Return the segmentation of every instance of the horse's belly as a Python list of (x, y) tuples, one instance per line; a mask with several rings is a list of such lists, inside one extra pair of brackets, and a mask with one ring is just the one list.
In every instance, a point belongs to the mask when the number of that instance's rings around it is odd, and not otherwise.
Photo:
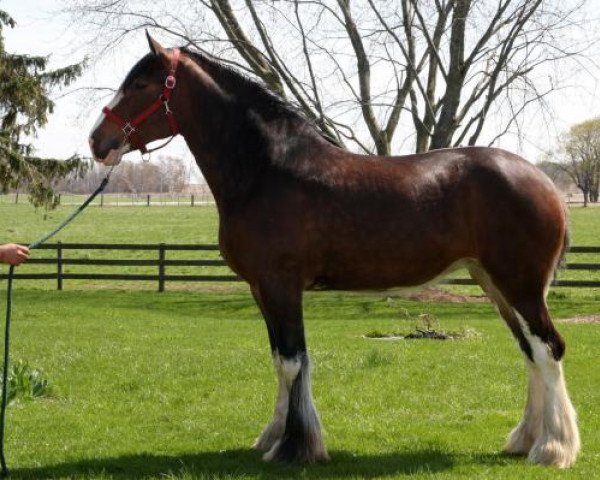
[(377, 256), (368, 256), (348, 258), (340, 258), (329, 263), (329, 267), (320, 274), (316, 276), (309, 288), (315, 289), (354, 290), (368, 289), (411, 288), (435, 283), (454, 271), (466, 266), (473, 260), (466, 256), (451, 255), (447, 252), (438, 252), (430, 255), (408, 256), (399, 257), (392, 255), (382, 259)]

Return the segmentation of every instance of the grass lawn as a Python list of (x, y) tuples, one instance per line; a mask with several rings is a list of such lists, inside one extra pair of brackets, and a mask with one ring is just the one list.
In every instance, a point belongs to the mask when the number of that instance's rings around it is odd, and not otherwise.
[[(8, 412), (7, 455), (13, 478), (157, 479), (402, 478), (579, 478), (594, 479), (600, 475), (600, 370), (598, 366), (599, 325), (559, 324), (568, 344), (565, 366), (569, 388), (580, 418), (583, 452), (575, 468), (565, 472), (529, 465), (524, 460), (505, 457), (499, 453), (506, 436), (520, 418), (526, 394), (525, 368), (517, 346), (490, 304), (421, 303), (404, 300), (389, 293), (310, 293), (304, 302), (309, 346), (314, 362), (314, 393), (332, 460), (331, 464), (297, 468), (268, 465), (249, 447), (271, 417), (276, 388), (265, 327), (244, 285), (212, 293), (196, 283), (189, 291), (143, 292), (136, 283), (124, 285), (104, 282), (102, 291), (69, 281), (64, 292), (53, 291), (54, 282), (17, 282), (14, 301), (13, 360), (23, 359), (46, 372), (58, 391), (57, 397), (12, 405)], [(217, 215), (213, 208), (165, 207), (91, 208), (58, 237), (64, 242), (215, 243)], [(26, 206), (0, 205), (0, 240), (32, 241), (54, 227), (72, 208), (60, 208), (47, 216)], [(446, 330), (474, 329), (482, 335), (471, 339), (448, 341), (387, 341), (364, 339), (363, 335), (373, 331), (410, 331), (421, 313), (434, 314)], [(549, 297), (555, 319), (600, 312), (600, 292), (582, 289), (558, 289)], [(573, 245), (600, 245), (600, 209), (572, 209)]]
[[(276, 386), (269, 355), (267, 337), (259, 314), (247, 293), (216, 294), (183, 292), (97, 291), (24, 291), (16, 292), (12, 358), (26, 358), (33, 366), (42, 367), (59, 391), (57, 398), (17, 404), (9, 409), (7, 451), (14, 478), (400, 478), (409, 475), (418, 478), (597, 478), (600, 453), (600, 370), (597, 365), (600, 330), (595, 325), (559, 325), (568, 343), (566, 376), (580, 419), (584, 451), (575, 468), (564, 472), (528, 465), (525, 461), (498, 454), (504, 438), (520, 418), (525, 395), (525, 368), (514, 341), (489, 304), (423, 304), (380, 294), (320, 293), (306, 295), (307, 335), (314, 362), (314, 391), (332, 460), (329, 464), (296, 469), (264, 464), (249, 446), (271, 415)], [(476, 328), (481, 337), (450, 341), (385, 341), (364, 339), (363, 335), (373, 330), (412, 330), (417, 315), (426, 312), (436, 315), (445, 329)], [(598, 310), (599, 302), (583, 305), (563, 301), (555, 308), (561, 315)]]
[[(54, 239), (66, 242), (126, 242), (151, 243), (155, 242), (178, 243), (213, 243), (217, 241), (216, 229), (218, 222), (216, 208), (212, 206), (190, 207), (102, 207), (92, 206)], [(0, 239), (10, 239), (28, 242), (33, 241), (52, 229), (73, 210), (72, 206), (59, 207), (47, 213), (41, 209), (36, 210), (27, 204), (12, 205), (0, 202)], [(574, 245), (600, 245), (600, 208), (585, 208), (575, 207), (570, 209), (571, 238)]]

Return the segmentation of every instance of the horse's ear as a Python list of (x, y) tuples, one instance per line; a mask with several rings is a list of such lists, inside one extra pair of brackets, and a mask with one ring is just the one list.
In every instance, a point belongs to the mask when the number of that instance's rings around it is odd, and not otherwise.
[(160, 54), (165, 52), (165, 48), (161, 46), (158, 41), (156, 41), (149, 33), (147, 29), (146, 31), (146, 35), (149, 45), (149, 47), (152, 53), (156, 55), (160, 55)]

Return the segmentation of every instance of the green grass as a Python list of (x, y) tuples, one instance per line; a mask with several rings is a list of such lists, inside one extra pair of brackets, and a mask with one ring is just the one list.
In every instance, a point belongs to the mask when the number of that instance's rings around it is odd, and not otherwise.
[(571, 239), (573, 245), (587, 245), (596, 246), (600, 244), (600, 207), (586, 208), (576, 207), (570, 209), (570, 217)]
[[(600, 370), (597, 366), (600, 328), (596, 325), (559, 324), (568, 344), (565, 368), (570, 391), (579, 413), (584, 450), (575, 468), (564, 472), (529, 465), (521, 459), (507, 458), (499, 453), (505, 437), (521, 416), (526, 390), (525, 367), (514, 340), (489, 304), (434, 304), (405, 301), (391, 294), (313, 293), (307, 295), (305, 312), (309, 347), (314, 363), (314, 392), (333, 462), (301, 469), (268, 465), (249, 446), (271, 417), (276, 388), (264, 325), (244, 284), (214, 294), (195, 283), (186, 291), (170, 291), (163, 294), (139, 290), (144, 284), (66, 282), (66, 292), (52, 291), (55, 283), (18, 281), (14, 301), (13, 360), (24, 359), (34, 368), (41, 368), (58, 393), (49, 398), (13, 404), (8, 415), (7, 454), (14, 478), (156, 479), (403, 478), (597, 478), (600, 458)], [(65, 242), (216, 243), (217, 218), (215, 208), (161, 207), (93, 208), (85, 212), (57, 238)], [(0, 205), (0, 241), (31, 241), (50, 230), (73, 209), (61, 208), (46, 215), (25, 205)], [(412, 331), (415, 317), (424, 313), (435, 315), (444, 331), (476, 330), (481, 336), (455, 341), (383, 341), (362, 338), (369, 332)], [(600, 292), (589, 289), (555, 289), (549, 298), (555, 319), (600, 312)], [(572, 209), (571, 216), (573, 245), (600, 245), (600, 209)], [(95, 257), (112, 256), (113, 252), (88, 252)], [(127, 258), (139, 258), (140, 252), (130, 252)]]
[[(306, 295), (307, 336), (314, 363), (314, 391), (332, 460), (331, 464), (300, 468), (266, 465), (249, 446), (271, 415), (276, 387), (265, 329), (248, 293), (220, 294), (176, 292), (79, 291), (75, 292), (18, 291), (15, 300), (13, 356), (42, 367), (60, 393), (59, 397), (18, 404), (9, 410), (7, 451), (14, 478), (377, 478), (562, 478), (595, 478), (600, 448), (600, 370), (596, 368), (600, 331), (596, 325), (560, 325), (569, 347), (565, 370), (572, 396), (579, 411), (584, 450), (576, 466), (566, 473), (527, 464), (524, 460), (504, 457), (498, 452), (506, 435), (520, 418), (525, 395), (525, 366), (514, 342), (489, 304), (426, 304), (372, 295), (324, 293)], [(452, 341), (410, 341), (386, 342), (362, 338), (371, 330), (405, 330), (412, 327), (412, 318), (426, 311), (439, 317), (442, 327), (453, 331), (470, 326), (483, 334), (476, 338)], [(562, 302), (552, 306), (564, 316), (585, 310), (598, 312), (599, 303)]]
[[(56, 237), (51, 241), (102, 243), (130, 242), (135, 243), (215, 243), (217, 239), (217, 213), (215, 207), (170, 207), (90, 207)], [(73, 211), (73, 207), (61, 207), (49, 212), (34, 209), (28, 205), (0, 205), (0, 238), (29, 242), (34, 241), (52, 229)]]

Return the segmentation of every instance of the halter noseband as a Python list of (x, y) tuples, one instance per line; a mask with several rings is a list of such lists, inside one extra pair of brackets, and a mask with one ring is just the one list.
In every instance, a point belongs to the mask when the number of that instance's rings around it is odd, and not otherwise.
[[(177, 123), (169, 104), (170, 97), (176, 85), (176, 74), (180, 53), (180, 49), (173, 49), (171, 61), (171, 67), (165, 81), (162, 93), (159, 96), (151, 105), (131, 121), (126, 120), (117, 114), (106, 105), (102, 111), (106, 116), (106, 118), (119, 126), (123, 132), (128, 142), (136, 148), (144, 155), (163, 147), (171, 141), (179, 132)], [(138, 134), (138, 127), (144, 122), (162, 106), (164, 106), (166, 116), (172, 135), (170, 139), (158, 147), (148, 150), (145, 143)]]

